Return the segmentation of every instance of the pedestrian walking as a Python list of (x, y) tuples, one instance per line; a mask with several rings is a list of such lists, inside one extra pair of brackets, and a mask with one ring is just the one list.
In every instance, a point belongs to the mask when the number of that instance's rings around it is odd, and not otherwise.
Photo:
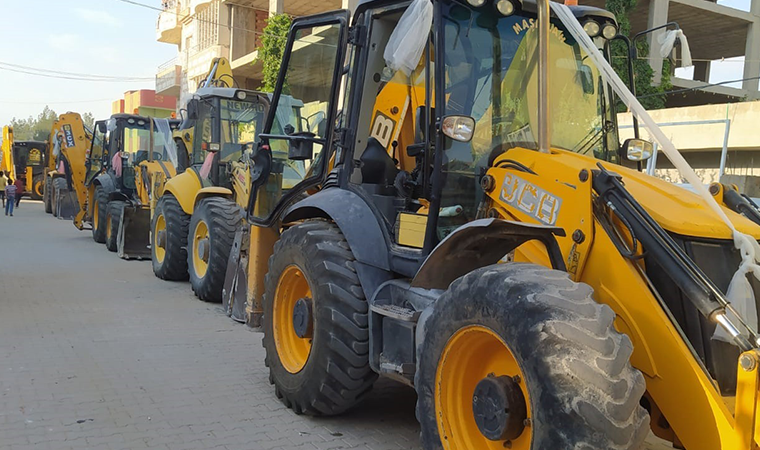
[(12, 218), (13, 214), (14, 204), (15, 204), (17, 188), (15, 184), (10, 182), (6, 185), (5, 190), (6, 201), (5, 208), (5, 214), (6, 216), (10, 215)]
[(19, 178), (17, 178), (14, 183), (16, 187), (15, 198), (15, 208), (18, 208), (24, 191), (25, 191), (25, 187), (23, 179)]
[(0, 171), (0, 199), (2, 199), (2, 207), (5, 208), (5, 188), (8, 184), (8, 180), (5, 175), (3, 171)]

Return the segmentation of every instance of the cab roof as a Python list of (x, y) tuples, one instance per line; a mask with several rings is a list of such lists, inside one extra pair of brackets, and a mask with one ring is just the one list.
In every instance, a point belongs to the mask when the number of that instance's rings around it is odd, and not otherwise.
[[(568, 6), (575, 16), (579, 18), (590, 16), (602, 17), (612, 20), (617, 24), (617, 21), (613, 13), (604, 9), (591, 6), (580, 5)], [(407, 1), (391, 0), (359, 0), (354, 17), (358, 16), (361, 11), (372, 8), (383, 7), (387, 7), (397, 5), (402, 5), (408, 3)], [(537, 4), (536, 0), (522, 0), (522, 10), (533, 13), (537, 12)], [(465, 4), (467, 3), (463, 0), (453, 0)], [(495, 0), (487, 0), (488, 4)], [(551, 16), (554, 16), (553, 11)]]

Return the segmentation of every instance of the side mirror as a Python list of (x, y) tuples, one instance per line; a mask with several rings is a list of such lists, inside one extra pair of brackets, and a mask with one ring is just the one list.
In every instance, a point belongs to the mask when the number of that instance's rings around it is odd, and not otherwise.
[(441, 130), (444, 135), (456, 141), (466, 143), (470, 141), (473, 137), (476, 124), (474, 118), (467, 116), (461, 116), (453, 115), (442, 118)]
[(306, 131), (292, 134), (289, 140), (288, 159), (300, 161), (307, 160), (311, 160), (313, 156), (313, 150), (315, 133)]
[(644, 161), (648, 159), (652, 156), (654, 148), (653, 143), (647, 140), (631, 138), (626, 140), (623, 145), (622, 149), (629, 161)]
[(188, 102), (186, 110), (187, 112), (187, 119), (190, 120), (197, 120), (198, 118), (198, 101), (194, 99)]
[(250, 168), (251, 182), (253, 187), (251, 191), (252, 195), (255, 190), (255, 188), (263, 184), (269, 175), (272, 162), (272, 154), (269, 146), (264, 144), (260, 144), (252, 151)]

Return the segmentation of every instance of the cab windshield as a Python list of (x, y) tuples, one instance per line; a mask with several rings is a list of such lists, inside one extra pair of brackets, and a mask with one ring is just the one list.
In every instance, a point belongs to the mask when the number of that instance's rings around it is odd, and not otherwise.
[[(443, 236), (451, 229), (474, 218), (482, 192), (477, 188), (479, 176), (495, 156), (515, 147), (537, 149), (538, 63), (538, 30), (535, 15), (520, 12), (508, 17), (499, 16), (490, 8), (473, 9), (453, 1), (443, 3), (445, 115), (461, 115), (474, 117), (476, 124), (473, 139), (467, 144), (445, 138), (443, 207), (452, 207), (461, 212), (454, 217), (442, 218), (439, 235)], [(618, 143), (608, 93), (599, 71), (558, 20), (553, 19), (550, 27), (549, 50), (549, 104), (552, 147), (566, 150), (606, 160), (616, 160)]]
[(241, 144), (255, 141), (265, 119), (266, 105), (257, 97), (251, 96), (247, 100), (218, 99), (211, 105), (204, 103), (203, 112), (200, 121), (202, 132), (199, 151), (193, 151), (194, 164), (202, 164), (208, 154), (206, 150), (212, 141), (212, 127), (217, 125), (213, 124), (211, 109), (215, 108), (219, 111), (220, 137), (221, 138), (219, 160), (222, 164), (239, 160), (242, 155), (242, 149)]

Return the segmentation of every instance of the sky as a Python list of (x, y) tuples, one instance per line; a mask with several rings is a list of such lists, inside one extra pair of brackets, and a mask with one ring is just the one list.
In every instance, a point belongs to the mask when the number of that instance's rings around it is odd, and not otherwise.
[[(54, 70), (112, 76), (153, 77), (158, 66), (176, 56), (176, 46), (156, 41), (156, 29), (157, 11), (114, 0), (2, 0), (3, 25), (0, 29), (0, 40), (3, 44), (0, 54), (0, 62)], [(36, 117), (46, 104), (59, 113), (68, 111), (91, 112), (97, 120), (111, 115), (111, 102), (122, 98), (125, 91), (135, 89), (154, 89), (155, 81), (127, 82), (99, 82), (49, 78), (0, 70), (0, 126), (9, 123), (12, 118)], [(731, 61), (712, 63), (710, 82), (717, 82), (742, 78), (743, 63), (740, 59)], [(719, 4), (748, 11), (750, 0), (720, 0)], [(677, 69), (677, 75), (690, 77), (690, 69)], [(144, 3), (159, 6), (160, 0), (140, 0)]]
[[(90, 112), (98, 119), (110, 116), (112, 101), (122, 98), (125, 91), (136, 89), (155, 89), (154, 77), (158, 66), (177, 55), (177, 46), (156, 41), (157, 11), (114, 0), (1, 0), (3, 24), (0, 28), (0, 62), (61, 71), (114, 76), (151, 77), (151, 81), (129, 82), (96, 82), (49, 78), (0, 70), (0, 125), (8, 124), (13, 117), (22, 118), (38, 115), (46, 104), (58, 113), (73, 111), (83, 113)], [(160, 7), (160, 0), (139, 0), (143, 3)]]

